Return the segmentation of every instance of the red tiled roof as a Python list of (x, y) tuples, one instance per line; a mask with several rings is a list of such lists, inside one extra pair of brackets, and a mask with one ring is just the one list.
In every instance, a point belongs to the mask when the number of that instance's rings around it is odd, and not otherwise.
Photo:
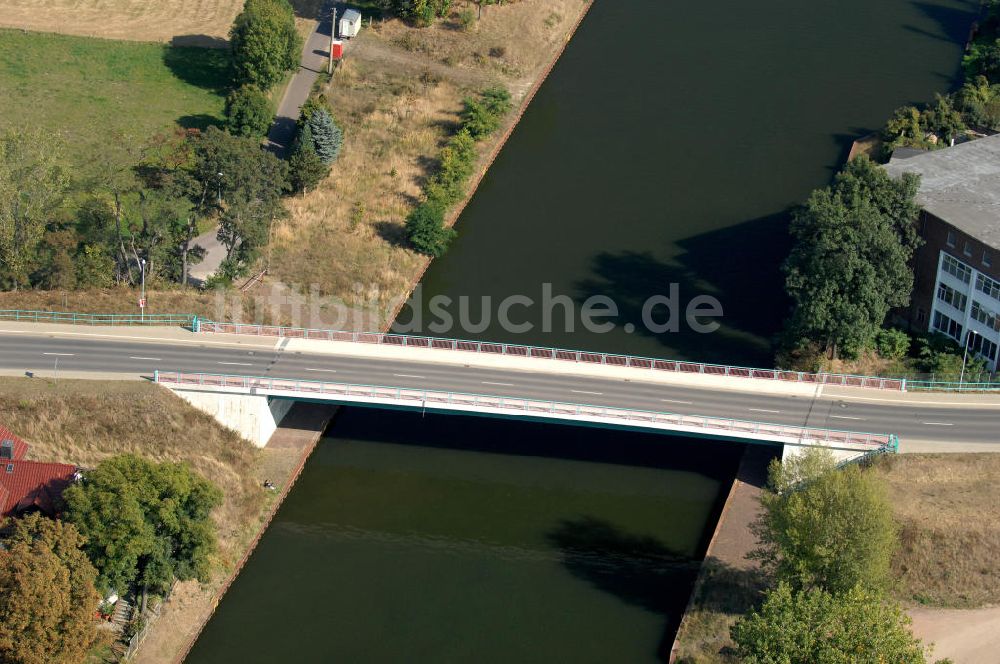
[(56, 506), (63, 491), (72, 481), (77, 468), (73, 465), (27, 461), (4, 462), (0, 462), (0, 518), (10, 516), (34, 508), (50, 515), (54, 515)]
[(26, 455), (29, 446), (21, 439), (8, 429), (1, 424), (0, 425), (0, 442), (7, 440), (13, 441), (13, 458), (15, 461), (23, 459)]

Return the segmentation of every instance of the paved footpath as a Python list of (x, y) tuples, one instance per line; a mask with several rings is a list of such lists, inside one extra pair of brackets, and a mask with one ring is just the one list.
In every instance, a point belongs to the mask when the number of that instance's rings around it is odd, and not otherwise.
[(307, 101), (320, 72), (325, 71), (328, 65), (330, 44), (333, 27), (336, 3), (328, 0), (320, 11), (318, 21), (314, 30), (305, 42), (299, 69), (287, 87), (274, 121), (268, 134), (268, 146), (280, 156), (285, 155), (290, 148), (295, 136), (296, 125), (302, 105)]

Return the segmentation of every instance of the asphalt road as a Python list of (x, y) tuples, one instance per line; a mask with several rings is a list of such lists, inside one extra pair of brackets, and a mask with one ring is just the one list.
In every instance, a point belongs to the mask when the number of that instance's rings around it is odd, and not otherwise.
[(694, 389), (689, 386), (463, 366), (394, 359), (386, 360), (276, 350), (271, 346), (226, 346), (207, 336), (204, 343), (149, 341), (0, 333), (0, 370), (51, 376), (57, 362), (59, 372), (92, 372), (152, 376), (152, 370), (256, 375), (485, 394), (711, 416), (854, 431), (898, 434), (905, 445), (906, 440), (932, 441), (944, 444), (995, 444), (1000, 441), (1000, 398), (988, 404), (936, 401), (933, 394), (920, 395), (921, 404), (896, 401), (895, 395), (872, 390), (854, 391), (849, 395), (822, 394), (819, 398), (727, 390)]

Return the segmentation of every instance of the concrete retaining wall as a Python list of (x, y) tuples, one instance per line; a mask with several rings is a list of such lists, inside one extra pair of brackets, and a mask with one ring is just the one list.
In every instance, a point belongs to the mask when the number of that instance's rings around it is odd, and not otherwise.
[(173, 392), (199, 410), (210, 415), (224, 426), (234, 431), (258, 447), (264, 447), (295, 402), (291, 400), (275, 399), (265, 396), (245, 395), (177, 390)]

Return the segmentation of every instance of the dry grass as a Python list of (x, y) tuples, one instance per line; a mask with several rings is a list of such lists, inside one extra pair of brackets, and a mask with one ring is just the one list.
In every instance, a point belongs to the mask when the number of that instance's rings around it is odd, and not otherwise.
[(241, 0), (0, 0), (0, 25), (28, 30), (137, 41), (169, 41), (175, 38), (186, 45), (218, 45), (227, 36), (230, 25), (242, 6)]
[[(272, 271), (277, 278), (302, 290), (314, 285), (323, 294), (384, 315), (402, 298), (425, 265), (425, 259), (405, 247), (402, 221), (419, 200), (421, 185), (433, 167), (436, 154), (456, 124), (463, 97), (492, 83), (506, 84), (519, 104), (565, 40), (569, 31), (587, 5), (583, 0), (526, 0), (506, 6), (490, 6), (473, 29), (465, 33), (457, 28), (457, 13), (430, 28), (416, 29), (394, 19), (379, 23), (350, 42), (345, 59), (325, 91), (345, 132), (344, 149), (328, 180), (313, 191), (288, 201), (291, 218), (276, 230)], [(486, 156), (500, 139), (500, 135), (480, 147)]]
[(262, 479), (268, 478), (284, 488), (301, 460), (301, 448), (258, 449), (167, 391), (151, 384), (131, 382), (62, 380), (57, 383), (36, 379), (0, 377), (0, 421), (31, 443), (29, 458), (65, 462), (91, 467), (110, 456), (121, 453), (132, 453), (159, 461), (187, 462), (199, 473), (215, 482), (224, 492), (223, 504), (212, 514), (218, 528), (220, 552), (214, 576), (205, 586), (193, 581), (178, 584), (162, 614), (140, 650), (135, 662), (155, 664), (174, 661), (210, 614), (221, 588), (259, 531), (277, 495), (262, 488)]
[(0, 378), (0, 421), (31, 444), (30, 458), (70, 463), (90, 468), (114, 454), (131, 453), (160, 461), (183, 461), (220, 486), (225, 495), (224, 502), (214, 515), (219, 531), (221, 561), (228, 566), (241, 554), (237, 544), (253, 526), (265, 499), (258, 476), (260, 452), (232, 431), (223, 428), (210, 417), (194, 409), (167, 391), (152, 384), (130, 382), (61, 380), (57, 384), (47, 380), (20, 378)]
[(894, 561), (894, 568), (898, 583), (897, 593), (901, 600), (941, 606), (968, 608), (1000, 603), (1000, 454), (966, 454), (908, 455), (888, 457), (875, 470), (888, 482), (896, 516), (902, 527), (902, 546)]

